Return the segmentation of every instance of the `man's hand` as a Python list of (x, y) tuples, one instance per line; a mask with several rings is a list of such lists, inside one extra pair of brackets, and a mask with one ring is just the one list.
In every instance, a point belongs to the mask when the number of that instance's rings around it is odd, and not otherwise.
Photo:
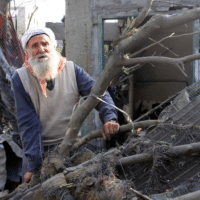
[(26, 183), (30, 182), (31, 178), (34, 174), (33, 172), (26, 172), (26, 174), (24, 176), (24, 183)]
[(106, 139), (110, 140), (113, 134), (117, 133), (117, 132), (119, 129), (119, 124), (117, 122), (111, 121), (109, 121), (105, 123), (101, 132), (104, 139), (105, 141)]

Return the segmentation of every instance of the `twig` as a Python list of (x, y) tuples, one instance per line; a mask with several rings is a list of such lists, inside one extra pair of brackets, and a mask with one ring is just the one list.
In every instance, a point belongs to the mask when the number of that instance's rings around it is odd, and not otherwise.
[[(124, 73), (129, 74), (134, 71), (142, 67), (144, 64), (137, 64), (137, 65), (127, 68), (124, 67), (123, 69)], [(123, 81), (125, 80), (127, 79), (123, 79)], [(122, 82), (122, 80), (119, 81)], [(116, 85), (117, 85), (117, 84), (116, 83)]]
[[(172, 51), (167, 47), (163, 45), (159, 42), (158, 43), (161, 47), (162, 47), (166, 49), (174, 55), (178, 57), (180, 55), (178, 55)], [(157, 43), (158, 42), (157, 41), (149, 37), (150, 40)]]
[(183, 69), (182, 69), (180, 65), (183, 65), (181, 62), (181, 64), (177, 63), (177, 65), (176, 65), (185, 76), (187, 77), (187, 75), (183, 70), (184, 70), (184, 65), (183, 68)]
[(129, 189), (131, 190), (138, 196), (146, 200), (152, 200), (152, 199), (145, 195), (144, 195), (141, 193), (137, 191), (132, 188)]
[(27, 28), (27, 31), (29, 29), (31, 21), (32, 21), (32, 18), (35, 12), (36, 12), (38, 8), (37, 6), (31, 15)]
[(184, 34), (179, 35), (175, 36), (172, 36), (175, 34), (173, 33), (170, 35), (166, 37), (165, 37), (158, 41), (140, 50), (129, 56), (129, 58), (133, 58), (134, 57), (145, 50), (163, 41), (169, 38), (174, 38), (187, 36), (200, 33), (200, 31), (196, 32), (195, 32)]
[(156, 66), (151, 63), (149, 63), (151, 66), (155, 68), (155, 67)]

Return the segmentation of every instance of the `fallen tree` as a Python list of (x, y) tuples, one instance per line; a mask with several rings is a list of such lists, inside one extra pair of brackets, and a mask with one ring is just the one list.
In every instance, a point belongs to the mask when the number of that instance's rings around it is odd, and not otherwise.
[[(114, 49), (108, 61), (104, 70), (96, 82), (93, 88), (91, 93), (84, 103), (79, 107), (73, 115), (70, 121), (68, 129), (64, 138), (62, 142), (59, 146), (59, 154), (64, 156), (68, 156), (73, 145), (76, 141), (77, 135), (84, 121), (88, 115), (91, 111), (101, 99), (100, 97), (104, 94), (106, 90), (113, 80), (114, 79), (122, 74), (125, 67), (132, 65), (136, 65), (135, 68), (138, 69), (137, 64), (146, 63), (168, 63), (174, 66), (179, 68), (182, 73), (187, 76), (184, 71), (184, 63), (193, 61), (200, 58), (200, 54), (190, 55), (186, 56), (182, 58), (169, 58), (160, 56), (142, 57), (139, 58), (135, 57), (130, 59), (128, 55), (130, 54), (141, 45), (145, 40), (158, 31), (164, 31), (170, 28), (193, 21), (200, 18), (200, 8), (190, 10), (170, 16), (156, 15), (152, 17), (149, 21), (139, 28), (132, 34), (134, 27), (135, 21), (132, 22), (129, 28), (124, 36), (115, 44)], [(149, 10), (152, 0), (148, 0), (146, 6), (143, 10)], [(147, 12), (141, 12), (141, 16), (142, 15)], [(138, 18), (143, 19), (139, 14)], [(139, 54), (136, 51), (134, 54), (135, 55)], [(134, 70), (134, 67), (131, 68)]]

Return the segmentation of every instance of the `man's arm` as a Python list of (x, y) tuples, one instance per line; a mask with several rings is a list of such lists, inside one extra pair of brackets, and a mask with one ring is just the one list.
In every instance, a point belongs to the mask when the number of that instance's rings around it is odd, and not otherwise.
[(27, 168), (27, 172), (33, 172), (33, 173), (37, 171), (41, 165), (42, 161), (41, 155), (44, 151), (43, 147), (43, 143), (41, 135), (41, 126), (40, 121), (35, 111), (33, 104), (29, 95), (25, 90), (19, 76), (17, 72), (16, 71), (12, 77), (12, 85), (14, 93), (15, 101), (17, 116), (17, 120), (21, 139), (23, 147), (23, 151), (24, 155), (28, 158)]
[[(99, 116), (101, 120), (104, 125), (102, 130), (102, 134), (104, 139), (110, 139), (110, 135), (115, 133), (119, 128), (119, 124), (114, 122), (117, 122), (117, 112), (115, 108), (111, 105), (114, 105), (114, 103), (109, 93), (106, 91), (104, 97), (103, 95), (102, 99), (109, 104), (107, 104), (101, 101), (98, 104), (95, 108), (95, 109), (99, 111)], [(91, 90), (95, 83), (95, 80), (87, 73), (81, 68), (78, 66), (74, 64), (75, 73), (77, 82), (78, 90), (78, 91), (81, 96), (87, 96), (90, 94)]]
[[(105, 94), (102, 99), (106, 102), (110, 104), (112, 105), (110, 105), (100, 101), (96, 107), (94, 108), (99, 111), (99, 115), (102, 122), (104, 124), (108, 121), (113, 120), (117, 121), (117, 113), (116, 109), (112, 106), (110, 106), (115, 104), (114, 103), (109, 93), (106, 90)], [(90, 94), (91, 90), (95, 83), (95, 80), (87, 73), (80, 67), (75, 64), (74, 64), (76, 79), (77, 81), (78, 91), (81, 96), (87, 96)]]

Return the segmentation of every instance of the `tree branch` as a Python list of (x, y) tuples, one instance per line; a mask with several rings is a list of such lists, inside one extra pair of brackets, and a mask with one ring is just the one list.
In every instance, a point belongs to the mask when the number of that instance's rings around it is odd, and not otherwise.
[[(133, 127), (132, 124), (128, 124), (120, 126), (119, 130), (116, 134), (121, 133), (132, 130), (134, 126), (134, 130), (139, 129), (137, 128), (142, 128), (144, 129), (149, 127), (150, 126), (156, 126), (161, 123), (163, 123), (163, 121), (161, 120), (146, 120), (148, 121), (144, 121), (133, 123)], [(77, 142), (75, 143), (74, 144), (72, 148), (74, 150), (87, 143), (88, 142), (93, 139), (102, 137), (101, 130), (102, 129), (98, 129), (98, 130), (93, 131), (86, 135)]]
[(167, 200), (199, 200), (200, 194), (200, 190), (195, 192), (194, 192), (186, 194), (187, 195), (183, 195), (172, 199), (171, 198)]
[(169, 38), (177, 38), (185, 36), (187, 36), (195, 34), (199, 34), (200, 32), (198, 31), (199, 32), (195, 32), (184, 34), (179, 35), (175, 36), (172, 36), (175, 34), (173, 33), (170, 35), (161, 39), (162, 40), (157, 41), (154, 43), (140, 50), (129, 56), (129, 58), (133, 58), (134, 57), (140, 53), (144, 51), (157, 44), (160, 43), (165, 40)]
[(147, 0), (147, 1), (141, 12), (140, 12), (138, 17), (132, 22), (131, 26), (132, 28), (136, 28), (143, 22), (146, 17), (146, 16), (149, 12), (152, 4), (154, 0)]
[[(171, 147), (167, 149), (167, 151), (162, 155), (166, 155), (170, 157), (182, 156), (183, 155), (195, 153), (200, 152), (200, 142), (198, 143), (194, 143), (183, 145)], [(121, 158), (118, 165), (128, 166), (129, 165), (137, 164), (150, 161), (153, 160), (153, 154), (151, 153), (141, 153), (143, 154), (139, 154), (127, 157)], [(155, 149), (159, 149), (161, 147), (155, 147)]]
[(37, 11), (38, 7), (37, 6), (31, 15), (27, 28), (27, 31), (29, 29), (31, 21), (32, 21), (32, 18), (36, 11)]
[(135, 190), (132, 188), (129, 189), (132, 190), (137, 196), (143, 198), (141, 199), (149, 200), (153, 200), (147, 196), (142, 194), (136, 190)]
[(191, 55), (180, 58), (173, 58), (157, 56), (145, 57), (133, 58), (129, 59), (125, 58), (123, 60), (123, 65), (125, 66), (130, 65), (134, 65), (140, 63), (159, 63), (170, 64), (175, 66), (179, 68), (184, 75), (187, 76), (187, 74), (183, 71), (184, 69), (184, 63), (190, 62), (194, 60), (200, 59), (200, 54), (193, 54), (195, 55)]
[(166, 49), (166, 50), (170, 52), (174, 55), (178, 57), (179, 55), (176, 54), (167, 47), (162, 44), (159, 42), (151, 38), (149, 38), (150, 40), (158, 44), (162, 47)]
[(157, 15), (153, 16), (150, 20), (135, 33), (135, 35), (125, 39), (120, 42), (118, 46), (118, 51), (119, 51), (124, 54), (132, 52), (133, 50), (137, 48), (149, 37), (154, 34), (159, 30), (164, 30), (175, 27), (179, 25), (193, 21), (200, 18), (200, 8), (196, 8), (196, 9), (189, 10), (184, 12), (173, 15), (164, 15), (166, 16), (161, 15)]

